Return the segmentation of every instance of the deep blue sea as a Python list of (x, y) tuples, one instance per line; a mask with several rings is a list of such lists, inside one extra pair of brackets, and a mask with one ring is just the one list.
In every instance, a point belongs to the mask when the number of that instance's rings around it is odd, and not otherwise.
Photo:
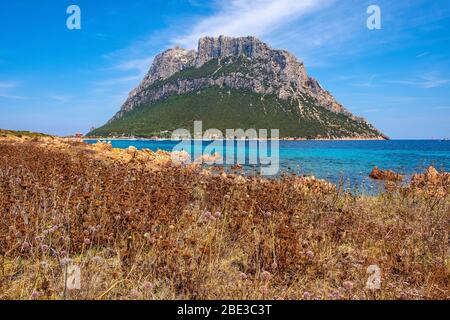
[[(391, 140), (389, 141), (279, 141), (280, 173), (294, 173), (314, 176), (318, 178), (323, 178), (335, 183), (342, 183), (349, 188), (356, 188), (369, 191), (380, 187), (379, 183), (370, 180), (368, 176), (375, 165), (382, 169), (390, 169), (410, 177), (412, 173), (421, 172), (431, 165), (440, 170), (450, 171), (450, 141), (430, 140)], [(170, 151), (179, 143), (174, 141), (134, 140), (111, 140), (113, 147), (120, 148), (126, 148), (133, 146), (139, 149), (146, 148), (155, 151), (159, 149)], [(259, 171), (257, 166), (251, 165), (244, 166), (246, 174), (255, 174)], [(235, 152), (249, 152), (249, 146), (248, 141), (243, 151), (235, 141)], [(208, 146), (209, 142), (203, 142), (203, 149)], [(89, 143), (95, 143), (97, 140), (85, 140)]]

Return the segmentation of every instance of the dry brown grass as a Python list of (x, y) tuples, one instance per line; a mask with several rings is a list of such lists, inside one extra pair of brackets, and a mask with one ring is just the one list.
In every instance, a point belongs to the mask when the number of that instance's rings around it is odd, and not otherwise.
[[(0, 140), (0, 299), (189, 299), (450, 299), (449, 217), (449, 184), (439, 185), (439, 192), (421, 191), (425, 185), (417, 183), (407, 188), (390, 186), (389, 192), (373, 197), (352, 195), (320, 181), (287, 175), (275, 181), (227, 174), (209, 174), (197, 166), (172, 166), (165, 153), (122, 151), (112, 150), (107, 146), (90, 147), (74, 142)], [(64, 270), (67, 263), (79, 264), (82, 274), (82, 289), (64, 292)], [(378, 264), (382, 273), (382, 289), (373, 291), (366, 289), (367, 267)]]

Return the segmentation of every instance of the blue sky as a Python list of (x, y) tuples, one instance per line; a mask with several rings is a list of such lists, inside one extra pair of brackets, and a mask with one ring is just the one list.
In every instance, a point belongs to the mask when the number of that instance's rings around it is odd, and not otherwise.
[[(136, 86), (149, 69), (153, 56), (170, 47), (177, 45), (194, 48), (199, 37), (206, 35), (257, 36), (275, 48), (287, 49), (305, 62), (309, 74), (313, 76), (353, 113), (365, 117), (391, 138), (437, 138), (450, 136), (450, 0), (370, 0), (280, 0), (276, 1), (260, 0), (249, 1), (239, 0), (167, 0), (161, 1), (133, 0), (71, 0), (10, 1), (0, 0), (0, 128), (30, 130), (63, 135), (89, 131), (90, 127), (102, 125), (118, 110), (131, 89)], [(68, 30), (66, 26), (66, 9), (71, 3), (81, 7), (81, 30)], [(367, 6), (375, 4), (381, 8), (382, 30), (371, 30), (366, 28)]]

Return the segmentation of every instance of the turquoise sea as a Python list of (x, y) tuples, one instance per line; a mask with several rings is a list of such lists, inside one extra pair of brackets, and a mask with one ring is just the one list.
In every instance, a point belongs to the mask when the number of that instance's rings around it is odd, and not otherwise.
[[(374, 166), (384, 169), (390, 169), (403, 174), (409, 178), (413, 173), (422, 172), (431, 165), (440, 170), (450, 171), (450, 141), (430, 140), (391, 140), (389, 141), (279, 141), (280, 174), (285, 173), (292, 173), (310, 175), (328, 180), (335, 183), (342, 183), (347, 187), (368, 190), (379, 188), (379, 183), (370, 180), (368, 176)], [(159, 149), (170, 151), (179, 143), (175, 141), (135, 140), (111, 140), (113, 147), (120, 148), (126, 148), (133, 146), (139, 149), (146, 148), (155, 151)], [(245, 173), (250, 174), (257, 174), (259, 166), (251, 165), (244, 165)], [(249, 143), (245, 143), (245, 151), (235, 142), (235, 152), (249, 152)], [(203, 141), (203, 149), (211, 143)], [(94, 143), (98, 140), (86, 140), (87, 143)], [(185, 151), (192, 152), (192, 149)]]

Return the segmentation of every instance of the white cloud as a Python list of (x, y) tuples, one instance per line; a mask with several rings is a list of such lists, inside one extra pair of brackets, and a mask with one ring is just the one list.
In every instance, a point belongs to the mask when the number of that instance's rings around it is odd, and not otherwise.
[(431, 52), (423, 52), (421, 53), (417, 55), (416, 54), (416, 58), (420, 58), (428, 56), (430, 53)]
[(450, 79), (444, 79), (437, 77), (433, 75), (426, 75), (422, 76), (423, 81), (422, 83), (422, 87), (425, 88), (429, 89), (430, 88), (434, 88), (444, 86), (449, 84), (450, 83)]
[(121, 76), (110, 78), (109, 79), (96, 81), (94, 84), (98, 86), (109, 86), (127, 83), (131, 82), (135, 82), (142, 79), (142, 75), (138, 74), (140, 75), (133, 75)]
[(4, 93), (0, 92), (0, 98), (10, 99), (19, 100), (25, 99), (25, 97), (11, 94)]
[(112, 68), (114, 69), (122, 71), (129, 71), (138, 70), (141, 75), (145, 75), (148, 71), (151, 64), (154, 58), (155, 57), (147, 57), (149, 58), (145, 58), (126, 60), (119, 63), (115, 66)]
[(0, 81), (0, 98), (18, 100), (25, 99), (25, 97), (12, 93), (11, 91), (19, 86), (19, 82), (13, 81)]
[[(382, 110), (378, 108), (369, 108), (367, 109), (361, 110), (367, 113), (381, 112), (380, 111)], [(385, 111), (384, 109), (383, 111)]]
[(438, 106), (436, 107), (431, 108), (434, 110), (450, 110), (450, 106)]
[(19, 84), (18, 82), (14, 81), (0, 81), (0, 89), (7, 89), (16, 88)]
[(265, 36), (282, 26), (286, 26), (292, 21), (317, 10), (335, 1), (333, 0), (256, 0), (252, 1), (248, 0), (219, 1), (218, 13), (200, 20), (184, 35), (175, 38), (171, 41), (173, 45), (180, 45), (187, 48), (195, 48), (200, 37), (207, 36), (217, 36), (221, 35), (234, 36), (244, 36), (251, 35), (259, 37)]
[(47, 97), (58, 102), (60, 102), (62, 103), (70, 101), (72, 98), (72, 97), (64, 95), (55, 94), (51, 94)]
[(379, 75), (369, 75), (371, 76), (364, 77), (361, 79), (363, 80), (357, 83), (353, 83), (352, 85), (356, 87), (369, 88), (375, 86), (374, 81), (378, 76)]
[[(99, 81), (96, 85), (105, 85), (109, 86), (133, 81), (140, 77), (142, 79), (148, 71), (155, 55), (165, 49), (177, 45), (187, 48), (196, 48), (199, 39), (203, 36), (217, 36), (221, 35), (234, 36), (246, 36), (250, 35), (259, 37), (268, 36), (279, 28), (287, 27), (294, 20), (316, 11), (325, 6), (337, 0), (215, 0), (207, 3), (208, 7), (213, 8), (215, 13), (204, 17), (198, 17), (171, 24), (168, 28), (160, 30), (143, 39), (136, 40), (129, 46), (120, 50), (107, 54), (103, 57), (109, 61), (110, 67), (105, 71), (114, 71), (116, 74), (103, 81)], [(197, 6), (205, 6), (205, 3), (194, 0), (190, 5)], [(154, 54), (148, 55), (149, 52)]]
[(398, 80), (391, 80), (387, 81), (388, 83), (404, 85), (413, 86), (418, 87), (424, 89), (430, 89), (445, 86), (449, 84), (450, 84), (450, 79), (447, 79), (441, 78), (432, 74), (428, 74), (426, 75), (422, 75), (418, 77), (412, 79)]

